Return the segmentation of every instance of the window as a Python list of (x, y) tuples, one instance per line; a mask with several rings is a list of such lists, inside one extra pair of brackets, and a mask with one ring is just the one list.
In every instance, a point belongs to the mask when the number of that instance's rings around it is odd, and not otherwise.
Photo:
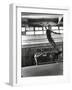
[(25, 27), (22, 27), (22, 32), (25, 32)]
[(29, 33), (27, 30), (26, 35), (34, 35), (34, 31), (30, 31)]
[(63, 33), (63, 30), (60, 30), (60, 33)]
[(35, 29), (32, 27), (28, 28), (30, 29), (30, 31)]
[(35, 30), (38, 30), (38, 27), (35, 27)]
[(43, 34), (43, 31), (36, 31), (35, 34)]
[(57, 29), (58, 31), (58, 27), (56, 26), (52, 26), (52, 30)]
[(46, 31), (44, 31), (44, 34), (46, 34)]
[(26, 30), (30, 30), (29, 27), (26, 27)]
[(63, 27), (59, 27), (59, 29), (63, 29)]
[(39, 27), (39, 30), (42, 30), (42, 27)]
[[(22, 27), (22, 35), (39, 35), (44, 34), (45, 36), (46, 32), (46, 28), (48, 29), (48, 27), (45, 28), (45, 27)], [(63, 33), (63, 27), (61, 25), (58, 29), (58, 26), (52, 26), (52, 30), (55, 32), (59, 33)]]

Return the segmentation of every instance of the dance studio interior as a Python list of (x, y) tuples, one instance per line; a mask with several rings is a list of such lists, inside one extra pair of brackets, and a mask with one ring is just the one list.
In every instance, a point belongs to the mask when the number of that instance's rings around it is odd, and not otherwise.
[(54, 14), (46, 13), (48, 14), (40, 13), (29, 13), (21, 12), (21, 77), (42, 76), (56, 76), (63, 75), (63, 14)]

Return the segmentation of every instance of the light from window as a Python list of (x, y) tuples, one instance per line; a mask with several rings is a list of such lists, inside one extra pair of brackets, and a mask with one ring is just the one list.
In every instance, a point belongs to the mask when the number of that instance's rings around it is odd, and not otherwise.
[(35, 34), (43, 34), (43, 31), (36, 31)]
[(60, 30), (60, 33), (63, 33), (63, 30)]
[(25, 27), (22, 27), (22, 31), (25, 31)]
[(43, 30), (46, 30), (45, 26), (44, 28), (43, 26)]
[(61, 29), (63, 29), (63, 27), (58, 27)]
[(39, 30), (42, 30), (42, 27), (39, 27)]
[(58, 27), (57, 26), (53, 26), (52, 29), (58, 29)]
[(35, 26), (35, 30), (38, 30), (40, 28), (36, 27)]
[(44, 31), (44, 34), (46, 34), (46, 31)]
[(34, 28), (32, 27), (28, 28), (31, 30), (34, 30)]
[(26, 30), (30, 30), (29, 27), (26, 27)]
[(34, 35), (34, 32), (32, 31), (28, 32), (26, 32), (26, 35)]

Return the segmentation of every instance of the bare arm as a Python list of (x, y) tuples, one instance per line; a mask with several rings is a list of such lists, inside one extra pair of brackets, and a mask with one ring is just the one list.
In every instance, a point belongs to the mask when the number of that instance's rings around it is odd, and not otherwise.
[(51, 30), (52, 33), (56, 34), (60, 34), (62, 33), (58, 33), (54, 32)]

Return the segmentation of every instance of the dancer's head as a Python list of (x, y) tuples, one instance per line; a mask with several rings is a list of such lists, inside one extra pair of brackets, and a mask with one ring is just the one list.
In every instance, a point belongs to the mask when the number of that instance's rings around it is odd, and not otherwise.
[(49, 23), (48, 28), (50, 31), (51, 29), (51, 25)]

